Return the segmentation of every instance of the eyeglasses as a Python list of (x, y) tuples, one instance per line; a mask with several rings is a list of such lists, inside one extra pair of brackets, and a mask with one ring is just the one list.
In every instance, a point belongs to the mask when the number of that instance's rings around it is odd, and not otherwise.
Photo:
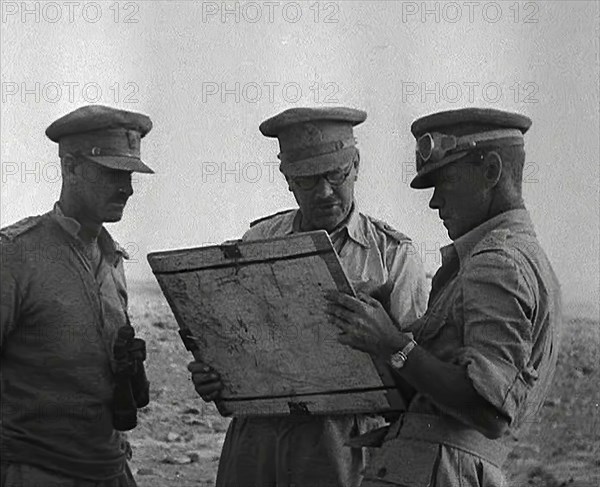
[(290, 178), (293, 184), (302, 190), (307, 191), (314, 189), (318, 184), (321, 178), (323, 178), (333, 187), (341, 186), (346, 181), (352, 170), (354, 163), (352, 163), (346, 171), (339, 169), (325, 173), (319, 174), (312, 176), (299, 176)]
[(424, 133), (417, 141), (417, 145), (416, 149), (418, 162), (421, 166), (430, 161), (434, 163), (444, 158), (448, 152), (459, 150), (473, 150), (477, 145), (475, 140), (460, 141), (460, 139), (452, 135), (441, 134), (435, 133)]

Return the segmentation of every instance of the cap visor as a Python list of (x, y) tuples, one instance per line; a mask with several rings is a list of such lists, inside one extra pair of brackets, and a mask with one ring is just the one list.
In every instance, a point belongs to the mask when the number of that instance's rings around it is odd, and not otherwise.
[(117, 170), (153, 174), (154, 172), (151, 168), (144, 164), (140, 159), (128, 157), (119, 157), (111, 156), (97, 157), (85, 156), (86, 158), (102, 166)]
[(326, 154), (294, 162), (282, 162), (280, 166), (281, 172), (287, 176), (309, 176), (328, 172), (348, 166), (352, 160), (350, 156), (353, 152), (354, 147), (350, 147), (333, 153)]
[(436, 171), (447, 165), (460, 159), (469, 153), (467, 150), (459, 153), (452, 154), (438, 162), (433, 164), (426, 164), (424, 168), (416, 175), (410, 183), (410, 187), (416, 189), (426, 189), (434, 186), (431, 176)]

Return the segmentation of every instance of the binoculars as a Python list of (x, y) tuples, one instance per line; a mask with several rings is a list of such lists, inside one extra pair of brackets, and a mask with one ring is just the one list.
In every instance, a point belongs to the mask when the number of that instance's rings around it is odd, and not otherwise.
[(113, 415), (113, 427), (120, 431), (129, 431), (137, 426), (137, 409), (146, 406), (149, 402), (149, 383), (147, 379), (143, 362), (146, 358), (146, 350), (145, 343), (142, 339), (134, 338), (135, 330), (128, 324), (118, 329), (113, 351), (116, 364), (112, 411)]

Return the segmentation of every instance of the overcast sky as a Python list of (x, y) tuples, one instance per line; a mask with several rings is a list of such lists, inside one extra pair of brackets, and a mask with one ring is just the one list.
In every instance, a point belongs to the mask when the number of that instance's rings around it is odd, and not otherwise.
[(367, 121), (356, 129), (362, 161), (356, 197), (362, 211), (384, 220), (415, 239), (429, 271), (439, 266), (439, 247), (448, 243), (444, 227), (427, 205), (432, 191), (410, 189), (408, 183), (414, 173), (414, 143), (408, 127), (415, 118), (439, 110), (477, 105), (517, 111), (534, 119), (526, 138), (525, 198), (541, 241), (555, 266), (568, 300), (597, 303), (599, 294), (599, 2), (377, 2), (222, 2), (182, 1), (14, 2), (2, 0), (1, 36), (2, 106), (1, 116), (2, 226), (50, 209), (60, 192), (58, 147), (44, 136), (44, 130), (53, 120), (82, 105), (99, 103), (147, 113), (155, 127), (142, 142), (143, 160), (157, 171), (155, 175), (135, 175), (133, 197), (122, 221), (108, 228), (133, 256), (126, 270), (130, 279), (152, 277), (145, 256), (150, 251), (203, 245), (241, 236), (252, 220), (296, 205), (276, 167), (277, 142), (259, 134), (259, 122), (288, 107), (349, 105), (368, 111)]

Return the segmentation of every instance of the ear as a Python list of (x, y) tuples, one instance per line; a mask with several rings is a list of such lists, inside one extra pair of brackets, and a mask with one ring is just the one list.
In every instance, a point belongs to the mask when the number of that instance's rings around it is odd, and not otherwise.
[(495, 151), (491, 151), (485, 155), (482, 166), (484, 170), (484, 177), (486, 189), (490, 189), (496, 186), (501, 178), (503, 166), (503, 162), (501, 156)]
[(77, 164), (77, 162), (75, 158), (72, 154), (65, 154), (61, 159), (61, 164), (64, 172), (69, 173), (73, 173), (75, 168)]
[(76, 157), (71, 154), (67, 154), (61, 157), (61, 170), (63, 181), (68, 182), (72, 182), (77, 178), (76, 167), (80, 164)]
[(354, 179), (356, 181), (358, 177), (360, 162), (360, 154), (357, 149), (356, 154), (354, 161), (355, 174)]

